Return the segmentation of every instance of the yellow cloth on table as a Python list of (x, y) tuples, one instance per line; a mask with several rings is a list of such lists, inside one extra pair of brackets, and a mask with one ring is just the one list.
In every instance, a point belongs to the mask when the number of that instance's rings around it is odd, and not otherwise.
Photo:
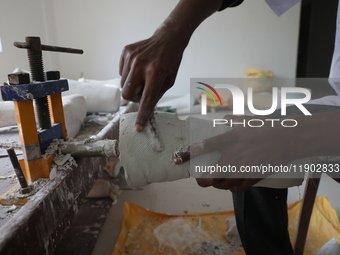
[[(225, 240), (224, 233), (228, 227), (225, 221), (227, 218), (234, 215), (233, 211), (209, 213), (197, 214), (171, 215), (163, 214), (149, 211), (137, 205), (125, 202), (124, 207), (124, 218), (121, 231), (112, 255), (135, 254), (139, 254), (146, 255), (151, 254), (170, 255), (168, 254), (177, 255), (174, 250), (167, 248), (161, 253), (158, 249), (158, 243), (153, 233), (154, 229), (161, 224), (171, 219), (180, 218), (191, 221), (201, 226), (204, 231), (215, 240)], [(340, 242), (340, 233), (339, 220), (335, 211), (330, 204), (325, 196), (318, 196), (316, 199), (308, 233), (305, 250), (305, 255), (311, 255), (316, 252), (328, 241), (334, 237)], [(289, 231), (292, 243), (294, 242), (296, 235), (296, 227), (298, 223), (298, 219), (301, 205), (301, 201), (297, 201), (289, 206), (288, 215), (289, 213)], [(245, 254), (242, 250), (234, 255), (241, 255)]]
[[(322, 196), (317, 196), (314, 205), (313, 211), (310, 222), (307, 237), (306, 243), (304, 251), (304, 255), (313, 255), (313, 253), (318, 252), (321, 247), (328, 241), (333, 238), (336, 238), (339, 243), (340, 241), (340, 226), (339, 219), (335, 210), (330, 204), (326, 197)], [(301, 206), (301, 201), (297, 201), (289, 206), (289, 211), (288, 209), (289, 217), (289, 230), (291, 242), (293, 243), (296, 237), (297, 225), (298, 227), (299, 214)]]

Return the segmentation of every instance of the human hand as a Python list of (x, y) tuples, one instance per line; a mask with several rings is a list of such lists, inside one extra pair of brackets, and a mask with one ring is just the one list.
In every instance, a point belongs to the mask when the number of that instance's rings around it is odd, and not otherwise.
[(141, 103), (135, 125), (137, 131), (142, 131), (150, 118), (158, 101), (168, 89), (172, 87), (175, 81), (178, 70), (187, 41), (184, 41), (177, 37), (175, 33), (169, 29), (161, 27), (155, 34), (148, 39), (132, 44), (125, 46), (121, 57), (119, 70), (121, 77), (122, 95), (125, 99)]
[(200, 25), (202, 21), (221, 8), (222, 4), (222, 0), (204, 0), (198, 1), (184, 0), (180, 0), (174, 9), (160, 27), (149, 39), (132, 44), (125, 47), (121, 56), (119, 72), (121, 76), (122, 96), (126, 99), (136, 102), (140, 101), (140, 107), (136, 121), (136, 131), (142, 131), (146, 126), (148, 121), (152, 115), (155, 105), (165, 92), (174, 84), (183, 53), (195, 29)]
[[(176, 152), (173, 160), (175, 164), (180, 164), (188, 161), (192, 158), (214, 151), (220, 151), (221, 157), (217, 164), (220, 166), (234, 166), (239, 171), (241, 167), (250, 166), (248, 167), (266, 165), (270, 164), (271, 166), (283, 165), (291, 162), (292, 158), (290, 147), (290, 130), (279, 125), (272, 126), (269, 121), (267, 124), (259, 128), (258, 127), (238, 126), (227, 132), (204, 140), (184, 148)], [(218, 173), (208, 174), (202, 178), (197, 179), (198, 184), (203, 187), (212, 186), (216, 188), (230, 190), (235, 193), (245, 191), (264, 178), (268, 177), (270, 174), (257, 173), (236, 173), (236, 178), (234, 173)], [(232, 119), (235, 122), (241, 122), (244, 118), (246, 121), (255, 117), (245, 116), (226, 116), (223, 118), (228, 120)]]

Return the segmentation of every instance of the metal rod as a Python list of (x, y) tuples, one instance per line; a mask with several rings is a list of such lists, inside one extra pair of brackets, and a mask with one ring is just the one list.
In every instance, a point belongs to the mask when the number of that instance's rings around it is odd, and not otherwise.
[(98, 140), (100, 141), (89, 142), (83, 143), (85, 142), (62, 142), (59, 146), (60, 149), (62, 154), (70, 154), (75, 157), (109, 157), (114, 156), (118, 157), (119, 155), (118, 141), (116, 140)]
[(11, 149), (7, 149), (7, 152), (11, 161), (12, 164), (15, 172), (18, 178), (21, 188), (27, 188), (27, 186), (28, 186), (25, 178), (20, 165), (17, 157), (15, 152), (13, 148), (9, 148)]
[(47, 51), (62, 52), (66, 53), (83, 54), (83, 50), (79, 49), (70, 48), (64, 47), (53, 46), (47, 45), (41, 45), (42, 49), (42, 50)]
[[(70, 48), (64, 47), (55, 46), (45, 45), (41, 45), (41, 50), (46, 51), (61, 52), (66, 53), (83, 54), (83, 50), (79, 49)], [(23, 48), (28, 49), (30, 46), (25, 42), (14, 42), (14, 46), (18, 48)]]

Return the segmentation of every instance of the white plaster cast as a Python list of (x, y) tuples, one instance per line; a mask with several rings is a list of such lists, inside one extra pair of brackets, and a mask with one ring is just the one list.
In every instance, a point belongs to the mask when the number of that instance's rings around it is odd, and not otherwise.
[[(177, 114), (167, 113), (159, 113), (155, 112), (155, 120), (157, 128), (157, 132), (164, 146), (164, 150), (160, 152), (152, 150), (147, 132), (136, 133), (134, 124), (136, 119), (137, 113), (132, 113), (124, 114), (121, 118), (119, 139), (120, 161), (125, 171), (125, 177), (129, 186), (134, 189), (140, 189), (150, 183), (172, 181), (190, 177), (190, 168), (193, 174), (195, 166), (210, 165), (216, 165), (220, 157), (220, 152), (214, 152), (196, 157), (189, 162), (179, 165), (175, 165), (172, 161), (172, 156), (175, 151), (192, 143), (210, 137), (229, 131), (231, 128), (226, 125), (217, 125), (216, 128), (212, 128), (212, 121), (190, 117), (183, 121), (178, 119)], [(277, 179), (269, 178), (260, 181), (256, 186), (278, 188), (283, 188), (300, 185), (303, 180), (303, 175), (297, 175), (294, 179), (282, 178)]]
[(101, 85), (110, 84), (108, 85), (113, 86), (119, 88), (120, 88), (120, 83), (121, 79), (119, 78), (112, 79), (106, 80), (98, 80), (82, 78), (79, 78), (78, 81), (80, 82), (93, 83), (91, 84)]
[[(87, 111), (86, 102), (85, 98), (81, 95), (72, 95), (68, 96), (64, 96), (63, 99), (64, 115), (68, 133), (68, 137), (75, 137), (79, 131), (84, 120), (86, 116)], [(9, 101), (4, 102), (0, 102), (0, 127), (16, 125), (16, 120), (14, 107), (14, 103)]]
[(67, 135), (70, 139), (70, 137), (75, 137), (78, 133), (82, 125), (87, 113), (87, 103), (85, 99), (82, 95), (76, 94), (75, 95), (63, 96), (62, 100), (63, 100), (64, 115), (66, 124), (67, 131)]
[(100, 84), (85, 82), (81, 82), (73, 80), (68, 79), (69, 87), (68, 91), (63, 92), (63, 95), (80, 94), (84, 96), (86, 100), (87, 104), (87, 112), (115, 112), (119, 110), (121, 100), (121, 96), (120, 89), (114, 85), (108, 84)]
[[(215, 129), (211, 128), (212, 122), (206, 120), (188, 117), (185, 121), (179, 120), (176, 114), (168, 113), (159, 113), (155, 112), (155, 120), (157, 129), (157, 133), (161, 140), (164, 146), (164, 150), (160, 152), (152, 150), (147, 132), (136, 133), (134, 125), (137, 113), (131, 113), (125, 114), (121, 117), (119, 142), (120, 158), (121, 163), (124, 167), (126, 180), (130, 187), (135, 189), (139, 189), (150, 183), (157, 182), (172, 181), (190, 177), (190, 162), (179, 165), (175, 165), (172, 161), (173, 153), (177, 150), (188, 145), (193, 141), (198, 141), (226, 131), (231, 128), (225, 125), (221, 125)], [(220, 156), (219, 152), (214, 152), (196, 158), (190, 161), (195, 165), (210, 164), (216, 163)], [(209, 133), (207, 130), (214, 131)]]

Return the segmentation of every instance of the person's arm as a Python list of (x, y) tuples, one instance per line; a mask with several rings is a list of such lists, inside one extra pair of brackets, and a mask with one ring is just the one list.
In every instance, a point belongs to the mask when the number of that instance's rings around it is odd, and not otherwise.
[[(295, 127), (284, 127), (280, 124), (273, 127), (269, 123), (261, 127), (238, 127), (225, 133), (202, 141), (182, 149), (176, 152), (173, 160), (175, 164), (181, 164), (190, 160), (191, 158), (214, 151), (220, 151), (222, 156), (217, 165), (224, 166), (235, 166), (238, 170), (242, 166), (256, 166), (267, 165), (276, 166), (285, 165), (299, 159), (315, 156), (340, 156), (340, 135), (339, 131), (340, 123), (340, 111), (334, 111), (334, 112), (318, 113), (308, 116), (292, 116), (288, 119), (295, 119), (299, 124)], [(226, 174), (217, 178), (202, 178), (197, 180), (199, 185), (204, 187), (211, 186), (222, 189), (228, 189), (234, 192), (242, 192), (248, 189), (262, 179), (268, 177), (261, 173), (253, 174), (249, 179), (249, 173), (244, 173), (244, 178), (233, 179), (233, 175)], [(231, 118), (236, 121), (241, 121), (244, 117), (230, 116), (225, 119)], [(336, 174), (340, 175), (338, 171)]]
[(189, 42), (190, 38), (197, 27), (208, 17), (215, 12), (229, 6), (237, 5), (242, 0), (180, 0), (175, 8), (163, 23), (150, 38), (133, 44), (127, 45), (124, 49), (120, 61), (119, 72), (121, 76), (122, 96), (126, 99), (137, 102), (140, 101), (140, 107), (136, 123), (136, 131), (142, 131), (153, 113), (155, 105), (165, 92), (174, 84), (178, 70), (182, 57), (183, 52)]

